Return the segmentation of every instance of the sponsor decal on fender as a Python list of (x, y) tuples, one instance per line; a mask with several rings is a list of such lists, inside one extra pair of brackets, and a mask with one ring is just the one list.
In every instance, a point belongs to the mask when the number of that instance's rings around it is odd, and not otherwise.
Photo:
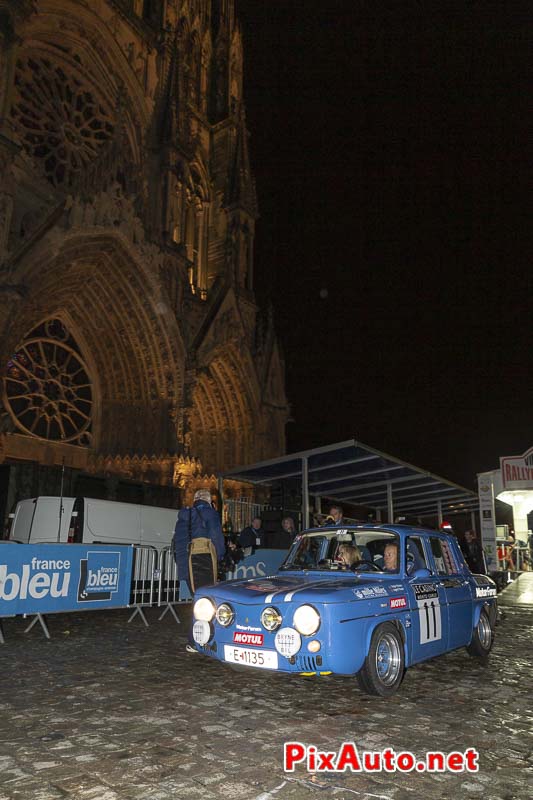
[(496, 588), (490, 587), (476, 587), (476, 598), (485, 597), (495, 597), (497, 593)]
[(233, 641), (236, 643), (245, 645), (262, 646), (263, 644), (264, 638), (263, 634), (251, 633), (247, 633), (239, 631), (234, 631)]
[(407, 600), (405, 596), (390, 598), (389, 603), (390, 608), (403, 608), (407, 607)]
[(369, 587), (364, 587), (352, 590), (358, 599), (371, 599), (377, 597), (386, 596), (387, 594), (386, 590), (382, 587), (376, 586)]
[(403, 585), (401, 584), (392, 584), (388, 586), (388, 589), (389, 593), (393, 594), (393, 595), (403, 591), (404, 589)]

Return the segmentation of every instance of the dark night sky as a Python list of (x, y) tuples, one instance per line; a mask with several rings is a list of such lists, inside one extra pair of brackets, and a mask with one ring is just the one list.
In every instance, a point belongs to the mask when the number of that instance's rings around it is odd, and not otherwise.
[(419, 3), (295, 0), (237, 0), (245, 38), (245, 90), (252, 161), (257, 183), (261, 216), (256, 235), (256, 291), (262, 305), (272, 301), (287, 368), (287, 390), (294, 420), (288, 427), (288, 451), (355, 438), (463, 484), (472, 485), (477, 471), (498, 468), (498, 456), (523, 452), (533, 441), (531, 220), (529, 205), (531, 122), (530, 3)]

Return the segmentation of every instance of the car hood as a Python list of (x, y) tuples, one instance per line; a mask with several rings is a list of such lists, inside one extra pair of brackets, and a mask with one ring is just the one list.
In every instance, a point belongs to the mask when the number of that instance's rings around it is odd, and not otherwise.
[(263, 578), (229, 581), (201, 590), (197, 595), (215, 596), (218, 602), (227, 601), (249, 605), (290, 602), (293, 598), (299, 602), (325, 602), (332, 603), (359, 600), (371, 600), (390, 595), (393, 585), (396, 592), (403, 590), (398, 576), (373, 578), (356, 575), (341, 575), (311, 574), (307, 573), (303, 575), (279, 575)]

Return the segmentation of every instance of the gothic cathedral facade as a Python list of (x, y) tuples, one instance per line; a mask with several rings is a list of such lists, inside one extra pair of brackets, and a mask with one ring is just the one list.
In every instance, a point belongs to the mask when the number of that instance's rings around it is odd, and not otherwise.
[(270, 314), (261, 314), (254, 295), (254, 231), (258, 215), (254, 182), (250, 168), (244, 104), (242, 36), (232, 0), (0, 0), (0, 373), (2, 388), (0, 411), (0, 464), (64, 465), (89, 475), (111, 475), (167, 486), (198, 486), (223, 469), (283, 454), (288, 407), (284, 387), (284, 366)]

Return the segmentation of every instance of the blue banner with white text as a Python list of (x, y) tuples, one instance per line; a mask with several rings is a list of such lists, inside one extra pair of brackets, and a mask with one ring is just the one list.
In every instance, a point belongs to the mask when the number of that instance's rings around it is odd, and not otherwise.
[(234, 579), (240, 579), (264, 577), (272, 575), (277, 572), (278, 569), (288, 555), (288, 549), (265, 549), (257, 549), (254, 554), (247, 557), (237, 564), (232, 573), (228, 572), (226, 576), (227, 580)]
[(134, 548), (126, 546), (104, 545), (49, 544), (35, 545), (6, 543), (0, 546), (0, 617), (27, 614), (77, 611), (128, 606), (129, 602)]

